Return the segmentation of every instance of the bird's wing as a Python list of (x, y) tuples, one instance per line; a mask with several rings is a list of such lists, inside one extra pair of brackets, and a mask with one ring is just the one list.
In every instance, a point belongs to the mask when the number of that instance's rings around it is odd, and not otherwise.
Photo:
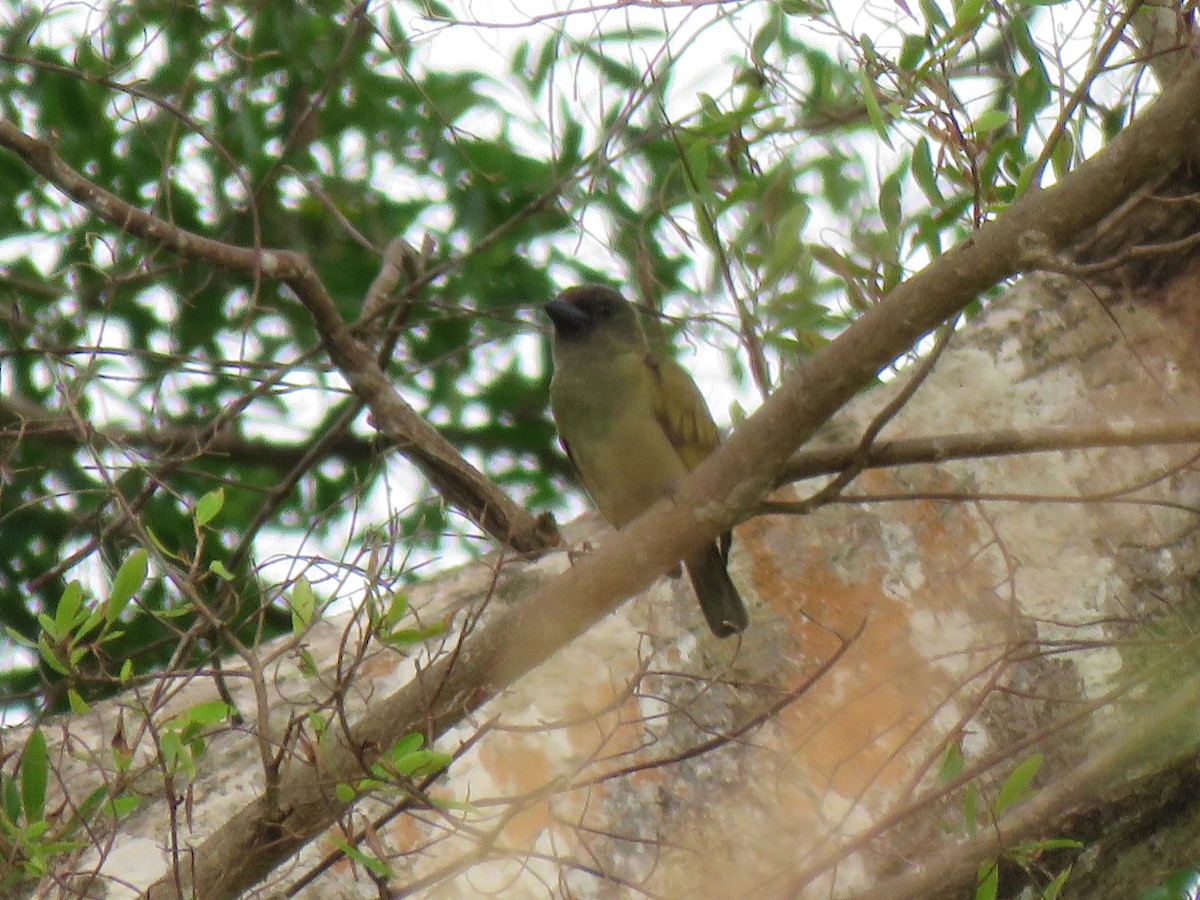
[(687, 371), (675, 361), (652, 352), (647, 357), (647, 363), (652, 373), (655, 390), (655, 414), (666, 435), (679, 454), (688, 470), (693, 469), (714, 450), (719, 441), (719, 433), (701, 393)]

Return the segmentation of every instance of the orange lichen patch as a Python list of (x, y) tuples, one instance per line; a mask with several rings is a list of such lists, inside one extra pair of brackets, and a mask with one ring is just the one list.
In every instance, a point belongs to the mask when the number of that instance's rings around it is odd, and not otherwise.
[[(826, 659), (862, 628), (833, 671), (779, 715), (780, 736), (818, 795), (829, 790), (846, 799), (861, 798), (908, 782), (943, 737), (929, 723), (963, 686), (960, 672), (975, 655), (1000, 653), (995, 624), (1001, 613), (995, 594), (996, 566), (992, 554), (976, 552), (980, 525), (966, 507), (915, 501), (891, 512), (887, 533), (880, 531), (878, 519), (865, 510), (829, 510), (804, 518), (750, 522), (739, 533), (751, 558), (750, 573), (760, 595), (768, 598), (809, 662)], [(867, 473), (857, 487), (862, 492), (897, 492), (910, 488), (887, 473)], [(812, 668), (808, 664), (792, 676), (798, 684)]]
[(401, 815), (393, 818), (387, 825), (387, 837), (392, 847), (401, 855), (411, 853), (424, 845), (430, 839), (423, 826), (419, 826), (416, 819), (410, 815)]
[[(515, 798), (520, 804), (522, 795), (536, 795), (555, 771), (552, 758), (547, 754), (544, 738), (537, 734), (495, 733), (480, 746), (479, 761), (500, 787), (504, 794)], [(517, 846), (527, 846), (550, 822), (548, 803), (545, 799), (533, 799), (528, 808), (512, 816), (503, 832), (504, 842)]]
[(621, 708), (618, 704), (619, 686), (610, 683), (582, 682), (579, 690), (588, 693), (561, 709), (562, 718), (570, 723), (564, 730), (575, 757), (590, 757), (612, 742), (616, 733), (622, 729)]
[(893, 784), (909, 771), (904, 757), (895, 755), (950, 689), (943, 674), (913, 651), (906, 608), (877, 597), (877, 606), (860, 636), (840, 662), (836, 673), (783, 712), (780, 718), (781, 731), (795, 742), (795, 750), (814, 784), (823, 784), (845, 797), (858, 796), (869, 787)]
[(578, 761), (596, 760), (600, 767), (618, 765), (607, 761), (621, 756), (640, 744), (642, 737), (642, 728), (635, 694), (629, 690), (628, 680), (639, 677), (635, 658), (631, 654), (619, 676), (590, 680), (579, 679), (576, 684), (575, 698), (562, 709), (562, 717), (571, 723), (566, 730), (573, 758)]
[[(536, 720), (530, 722), (530, 706), (503, 718), (522, 731), (496, 731), (478, 746), (478, 764), (487, 771), (501, 795), (513, 797), (519, 805), (522, 796), (533, 796), (561, 776), (585, 780), (628, 764), (630, 751), (643, 743), (644, 735), (637, 701), (620, 677), (636, 678), (636, 658), (631, 655), (618, 670), (618, 661), (609, 660), (610, 666), (582, 667), (564, 690), (540, 690), (536, 702)], [(503, 840), (511, 846), (532, 847), (535, 840), (551, 824), (551, 803), (556, 817), (572, 821), (581, 816), (594, 797), (607, 793), (607, 786), (603, 784), (576, 792), (553, 791), (547, 797), (534, 799), (530, 808), (517, 814), (505, 828)], [(520, 708), (519, 695), (509, 699)], [(617, 670), (627, 674), (614, 677)]]

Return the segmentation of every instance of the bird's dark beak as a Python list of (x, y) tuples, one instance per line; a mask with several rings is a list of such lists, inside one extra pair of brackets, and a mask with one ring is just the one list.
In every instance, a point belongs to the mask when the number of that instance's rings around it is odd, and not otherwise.
[(592, 320), (588, 315), (573, 304), (556, 299), (550, 301), (546, 304), (545, 309), (554, 326), (556, 333), (565, 337), (579, 336), (585, 333), (591, 328)]

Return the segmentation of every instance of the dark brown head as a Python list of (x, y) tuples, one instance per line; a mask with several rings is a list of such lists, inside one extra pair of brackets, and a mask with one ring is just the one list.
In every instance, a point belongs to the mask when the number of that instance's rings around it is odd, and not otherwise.
[(553, 300), (546, 304), (546, 311), (554, 325), (556, 342), (569, 343), (592, 341), (599, 343), (614, 342), (640, 344), (646, 342), (635, 309), (615, 289), (597, 285), (582, 285), (565, 289)]

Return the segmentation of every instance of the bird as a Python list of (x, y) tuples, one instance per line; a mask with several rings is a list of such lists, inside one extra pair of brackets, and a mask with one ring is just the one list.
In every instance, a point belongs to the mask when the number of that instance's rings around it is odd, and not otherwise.
[[(703, 397), (689, 373), (679, 363), (650, 349), (635, 308), (617, 290), (606, 286), (585, 284), (565, 289), (544, 306), (553, 326), (553, 372), (550, 388), (551, 411), (561, 443), (590, 497), (609, 524), (618, 530), (672, 491), (676, 483), (711, 453), (719, 443), (719, 433)], [(722, 638), (740, 633), (749, 625), (746, 608), (727, 571), (729, 532), (682, 561), (693, 586), (710, 631)]]

